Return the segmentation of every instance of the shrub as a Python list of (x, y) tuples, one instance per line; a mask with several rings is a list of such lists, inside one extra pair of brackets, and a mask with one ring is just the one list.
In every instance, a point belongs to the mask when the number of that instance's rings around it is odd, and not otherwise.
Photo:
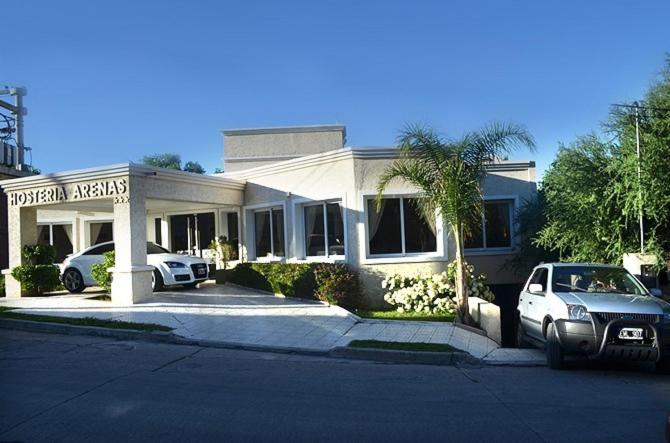
[(16, 280), (20, 282), (23, 288), (28, 295), (38, 295), (55, 290), (60, 286), (60, 282), (59, 277), (60, 273), (58, 267), (51, 264), (27, 264), (16, 267), (12, 270), (11, 274)]
[(237, 245), (234, 243), (227, 240), (225, 236), (220, 236), (219, 238), (211, 241), (209, 245), (209, 248), (215, 259), (217, 266), (225, 270), (228, 268), (228, 262), (237, 259)]
[(357, 275), (346, 265), (325, 263), (321, 264), (287, 263), (241, 263), (234, 268), (228, 282), (267, 291), (282, 294), (286, 296), (310, 299), (317, 299), (334, 304), (341, 304), (347, 307), (356, 307), (360, 295)]
[(4, 275), (0, 274), (0, 297), (5, 297), (5, 279)]
[[(60, 286), (59, 274), (60, 276), (59, 268), (53, 264), (55, 256), (55, 250), (53, 246), (49, 245), (45, 245), (35, 244), (22, 246), (22, 257), (25, 263), (12, 269), (11, 275), (20, 282), (24, 291), (29, 295), (38, 295), (55, 290)], [(4, 292), (4, 280), (3, 282), (3, 294)]]
[(319, 300), (349, 308), (358, 307), (360, 296), (360, 290), (358, 277), (356, 273), (351, 271), (348, 265), (340, 264), (317, 264), (314, 270), (316, 286), (315, 295)]
[(307, 298), (314, 298), (315, 284), (314, 275), (311, 265), (307, 264), (265, 263), (242, 263), (235, 267), (234, 272), (230, 279), (232, 283), (281, 294), (292, 297)]
[(55, 248), (51, 245), (35, 244), (37, 245), (25, 245), (22, 249), (22, 256), (27, 265), (49, 265), (54, 263), (55, 257)]
[[(456, 307), (455, 276), (456, 272), (455, 262), (451, 262), (445, 272), (434, 274), (419, 274), (412, 276), (407, 276), (399, 274), (390, 275), (382, 281), (382, 287), (388, 291), (383, 298), (400, 312), (416, 312), (454, 314)], [(485, 284), (485, 275), (474, 276), (474, 266), (466, 264), (467, 289), (468, 295), (481, 298), (488, 301), (494, 301), (494, 295)]]
[(111, 288), (112, 274), (107, 269), (115, 266), (115, 255), (114, 251), (110, 251), (103, 254), (103, 263), (94, 264), (91, 268), (91, 275), (96, 282), (97, 285), (103, 288), (109, 292)]

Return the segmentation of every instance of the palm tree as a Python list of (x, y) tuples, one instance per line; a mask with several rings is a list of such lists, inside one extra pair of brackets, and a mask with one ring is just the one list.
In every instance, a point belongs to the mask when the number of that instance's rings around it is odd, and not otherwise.
[(432, 129), (420, 126), (409, 126), (402, 131), (398, 139), (401, 155), (382, 173), (377, 186), (377, 208), (381, 207), (383, 192), (392, 181), (401, 180), (417, 188), (422, 198), (417, 199), (419, 208), (428, 219), (441, 215), (442, 220), (448, 224), (456, 247), (456, 278), (457, 312), (459, 321), (469, 323), (469, 315), (464, 258), (464, 238), (481, 219), (483, 210), (482, 183), (488, 166), (513, 150), (524, 146), (533, 151), (535, 147), (534, 139), (521, 125), (493, 123), (477, 131), (471, 132), (457, 140), (444, 140)]

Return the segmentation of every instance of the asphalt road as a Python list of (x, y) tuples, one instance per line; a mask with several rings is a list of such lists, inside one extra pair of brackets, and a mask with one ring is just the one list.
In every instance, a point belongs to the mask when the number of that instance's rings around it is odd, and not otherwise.
[(670, 376), (657, 374), (644, 367), (585, 365), (559, 372), (541, 368), (444, 367), (386, 364), (125, 341), (97, 338), (0, 331), (0, 441), (217, 441), (544, 441), (663, 442), (666, 416), (670, 413)]

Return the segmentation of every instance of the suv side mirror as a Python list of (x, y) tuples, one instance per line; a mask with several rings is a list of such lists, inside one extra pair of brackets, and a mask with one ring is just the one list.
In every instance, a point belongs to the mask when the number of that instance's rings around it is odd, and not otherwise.
[(662, 291), (658, 288), (650, 288), (649, 291), (651, 295), (655, 297), (662, 298), (663, 296), (663, 295)]
[(531, 293), (543, 293), (544, 291), (542, 284), (534, 283), (529, 285), (528, 290)]

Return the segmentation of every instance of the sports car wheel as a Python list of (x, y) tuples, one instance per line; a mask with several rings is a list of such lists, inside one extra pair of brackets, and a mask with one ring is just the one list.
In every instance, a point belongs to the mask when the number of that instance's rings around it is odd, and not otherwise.
[(67, 269), (63, 275), (62, 281), (64, 286), (69, 292), (74, 293), (79, 293), (83, 291), (85, 287), (81, 273), (75, 269), (71, 268)]

